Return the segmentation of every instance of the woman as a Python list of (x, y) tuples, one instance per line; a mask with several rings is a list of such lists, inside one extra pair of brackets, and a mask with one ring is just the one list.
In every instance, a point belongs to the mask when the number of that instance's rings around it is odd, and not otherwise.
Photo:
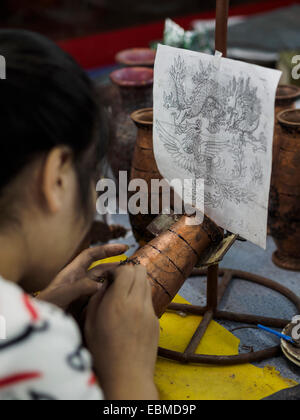
[[(95, 176), (98, 164), (105, 152), (104, 120), (100, 117), (91, 82), (75, 62), (54, 44), (41, 36), (24, 31), (2, 30), (0, 34), (0, 55), (5, 56), (7, 67), (7, 80), (0, 80), (0, 118), (1, 126), (0, 149), (0, 317), (6, 324), (6, 340), (0, 340), (0, 399), (100, 399), (104, 396), (108, 399), (157, 399), (157, 392), (153, 381), (158, 339), (158, 322), (153, 309), (150, 289), (144, 268), (122, 267), (115, 270), (113, 284), (101, 286), (97, 281), (107, 270), (116, 269), (114, 263), (88, 272), (91, 263), (99, 259), (120, 254), (127, 250), (123, 245), (109, 245), (84, 251), (74, 262), (66, 266), (75, 254), (90, 228), (95, 210)], [(90, 297), (86, 316), (84, 336), (89, 352), (82, 347), (81, 337), (73, 319), (65, 314), (70, 305), (82, 297)], [(41, 290), (38, 300), (28, 295)]]

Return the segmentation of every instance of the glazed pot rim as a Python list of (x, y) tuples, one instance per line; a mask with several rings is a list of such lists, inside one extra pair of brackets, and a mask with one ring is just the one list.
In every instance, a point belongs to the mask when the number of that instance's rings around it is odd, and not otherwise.
[[(144, 108), (134, 112), (131, 114), (131, 118), (135, 123), (147, 126), (151, 126), (153, 125), (153, 108)], [(143, 118), (143, 116), (148, 115), (151, 114), (152, 116), (152, 118), (150, 119)]]
[[(280, 124), (285, 126), (292, 127), (299, 127), (300, 129), (300, 109), (289, 109), (282, 111), (277, 115), (277, 119)], [(293, 114), (298, 114), (299, 116), (299, 122), (289, 121), (286, 117), (285, 119), (285, 115), (290, 115)]]
[[(156, 51), (149, 48), (132, 48), (130, 49), (126, 49), (117, 53), (115, 57), (116, 62), (117, 62), (124, 65), (131, 66), (142, 66), (140, 65), (149, 66), (153, 66), (155, 61)], [(127, 56), (136, 53), (149, 53), (149, 58), (147, 59), (134, 60)], [(150, 58), (151, 54), (153, 56)]]
[(276, 95), (276, 100), (278, 101), (291, 100), (295, 100), (298, 98), (300, 98), (300, 88), (294, 85), (282, 84), (284, 85), (279, 85), (278, 88), (286, 88), (290, 90), (292, 92), (286, 95)]
[[(153, 85), (154, 79), (154, 70), (146, 67), (137, 66), (132, 67), (127, 67), (113, 71), (110, 75), (111, 82), (118, 86), (123, 87), (136, 87), (136, 88), (149, 86)], [(125, 78), (125, 74), (133, 73), (136, 72), (136, 74), (143, 73), (149, 77), (139, 80), (134, 80), (129, 78)], [(122, 80), (121, 76), (124, 76)]]

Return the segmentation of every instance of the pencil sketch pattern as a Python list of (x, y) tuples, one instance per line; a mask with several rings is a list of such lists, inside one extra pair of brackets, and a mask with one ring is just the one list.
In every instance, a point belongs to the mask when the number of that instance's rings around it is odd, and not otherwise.
[[(205, 192), (205, 204), (214, 207), (222, 207), (226, 200), (233, 201), (237, 204), (242, 202), (247, 203), (255, 199), (254, 193), (249, 189), (249, 185), (245, 188), (240, 187), (242, 179), (247, 177), (247, 166), (245, 160), (245, 150), (247, 145), (251, 146), (254, 155), (267, 153), (266, 140), (263, 131), (259, 131), (261, 113), (262, 109), (261, 102), (257, 94), (257, 87), (251, 85), (250, 78), (233, 77), (226, 86), (220, 84), (217, 80), (217, 69), (210, 62), (206, 67), (199, 59), (198, 70), (191, 73), (187, 71), (187, 67), (182, 56), (178, 55), (169, 69), (169, 91), (163, 91), (164, 108), (170, 111), (173, 121), (171, 127), (158, 120), (157, 125), (159, 136), (171, 158), (175, 163), (186, 170), (195, 178), (204, 178), (207, 186), (211, 186), (214, 192)], [(253, 175), (251, 179), (253, 184), (259, 184), (263, 177), (263, 168), (257, 159), (249, 169)], [(224, 149), (230, 150), (233, 160), (233, 164), (230, 169), (231, 173), (224, 174), (227, 165), (222, 155)], [(192, 94), (187, 93), (186, 82), (189, 76), (192, 87)]]
[[(182, 178), (205, 179), (205, 211), (225, 228), (230, 229), (236, 233), (243, 233), (249, 239), (261, 245), (265, 243), (264, 233), (260, 233), (258, 238), (254, 230), (266, 231), (267, 210), (271, 171), (275, 92), (280, 76), (280, 72), (226, 59), (217, 60), (212, 56), (159, 45), (155, 67), (154, 102), (154, 150), (159, 169), (165, 178), (170, 179), (178, 173)], [(245, 216), (254, 215), (256, 211), (261, 220), (259, 228), (254, 228), (255, 218), (247, 220)], [(229, 217), (224, 210), (231, 213)]]

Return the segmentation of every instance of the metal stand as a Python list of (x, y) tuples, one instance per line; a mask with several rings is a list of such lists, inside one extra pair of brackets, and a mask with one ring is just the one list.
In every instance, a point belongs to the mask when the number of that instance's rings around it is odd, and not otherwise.
[(228, 26), (229, 6), (230, 0), (216, 0), (216, 21), (215, 44), (215, 49), (223, 53), (223, 57), (227, 57), (227, 48), (228, 30)]
[[(294, 303), (300, 314), (300, 298), (291, 291), (283, 286), (271, 280), (252, 274), (241, 271), (226, 269), (219, 270), (218, 264), (210, 266), (206, 271), (199, 269), (194, 270), (193, 275), (198, 277), (207, 275), (207, 306), (203, 307), (179, 304), (174, 303), (169, 306), (168, 310), (180, 312), (193, 315), (204, 316), (185, 351), (181, 353), (161, 348), (159, 350), (159, 356), (183, 363), (189, 363), (219, 365), (234, 365), (258, 362), (270, 358), (276, 357), (281, 354), (281, 350), (280, 346), (266, 349), (261, 351), (232, 356), (218, 356), (200, 355), (195, 353), (208, 327), (212, 320), (224, 320), (231, 321), (253, 325), (262, 324), (271, 327), (284, 329), (291, 321), (287, 320), (235, 313), (221, 311), (217, 308), (223, 297), (228, 286), (233, 279), (239, 279), (248, 281), (271, 289), (281, 294)], [(223, 277), (219, 286), (219, 276)]]
[[(184, 363), (194, 363), (220, 365), (233, 365), (256, 362), (281, 355), (281, 350), (280, 346), (271, 348), (257, 352), (232, 356), (217, 356), (199, 355), (195, 353), (211, 321), (215, 319), (220, 320), (225, 320), (256, 325), (260, 323), (270, 327), (279, 328), (284, 328), (289, 324), (290, 320), (275, 319), (257, 316), (219, 311), (218, 306), (221, 301), (228, 286), (233, 279), (242, 279), (275, 290), (289, 299), (294, 303), (300, 314), (300, 299), (296, 295), (286, 288), (275, 282), (249, 273), (233, 270), (219, 270), (219, 263), (230, 247), (236, 238), (232, 237), (226, 239), (219, 249), (213, 250), (213, 255), (205, 256), (206, 261), (201, 261), (200, 264), (204, 263), (209, 266), (207, 272), (197, 268), (192, 275), (196, 276), (207, 275), (207, 306), (203, 308), (197, 306), (177, 304), (171, 304), (168, 310), (177, 311), (189, 314), (203, 316), (203, 318), (185, 351), (181, 353), (161, 348), (159, 350), (159, 355), (172, 360)], [(228, 13), (230, 0), (216, 0), (216, 31), (215, 44), (216, 50), (221, 51), (225, 58), (227, 54), (227, 45)], [(219, 286), (219, 276), (222, 276), (222, 281)]]

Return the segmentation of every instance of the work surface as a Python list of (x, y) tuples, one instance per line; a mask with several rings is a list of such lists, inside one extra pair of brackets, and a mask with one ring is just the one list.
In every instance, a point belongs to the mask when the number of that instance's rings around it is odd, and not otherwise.
[[(228, 310), (235, 312), (246, 313), (285, 319), (290, 319), (296, 314), (296, 310), (293, 304), (289, 302), (286, 298), (266, 288), (249, 283), (245, 281), (235, 280), (227, 291), (221, 305), (221, 309)], [(227, 255), (221, 265), (221, 267), (243, 270), (269, 278), (287, 287), (300, 296), (300, 273), (289, 272), (278, 268), (272, 263), (272, 254), (275, 250), (275, 245), (272, 238), (268, 238), (268, 246), (266, 252), (257, 247), (249, 243), (236, 243)], [(274, 346), (278, 343), (278, 339), (274, 337), (254, 329), (244, 329), (233, 332), (241, 341), (241, 347), (253, 347), (255, 351), (261, 349)], [(202, 305), (205, 301), (205, 283), (197, 278), (188, 280), (181, 291), (182, 296), (186, 298), (190, 303)], [(266, 365), (272, 365), (276, 367), (283, 376), (294, 380), (300, 383), (300, 368), (293, 365), (283, 357), (279, 357), (256, 365), (262, 367)], [(241, 325), (231, 322), (221, 321), (220, 324), (230, 331)]]
[[(221, 309), (232, 311), (285, 319), (291, 319), (296, 313), (295, 307), (284, 297), (266, 288), (249, 283), (245, 281), (235, 280), (228, 289), (221, 304)], [(300, 273), (291, 272), (279, 269), (272, 263), (272, 254), (275, 250), (273, 239), (269, 237), (266, 252), (248, 242), (237, 242), (229, 252), (222, 263), (221, 267), (246, 271), (272, 279), (289, 288), (298, 295), (300, 295)], [(255, 329), (234, 330), (233, 334), (241, 340), (240, 352), (249, 351), (249, 347), (255, 351), (274, 346), (279, 343), (277, 338)], [(202, 278), (193, 278), (186, 281), (179, 294), (192, 304), (204, 306), (206, 301), (206, 281)], [(261, 367), (268, 365), (274, 366), (284, 377), (300, 382), (300, 368), (291, 363), (283, 356), (275, 359), (270, 359), (255, 365)], [(110, 223), (118, 223), (130, 228), (127, 216), (110, 216)], [(132, 246), (131, 253), (136, 249), (137, 245), (131, 231), (124, 240), (120, 241)], [(243, 325), (225, 321), (218, 322), (230, 331)]]

